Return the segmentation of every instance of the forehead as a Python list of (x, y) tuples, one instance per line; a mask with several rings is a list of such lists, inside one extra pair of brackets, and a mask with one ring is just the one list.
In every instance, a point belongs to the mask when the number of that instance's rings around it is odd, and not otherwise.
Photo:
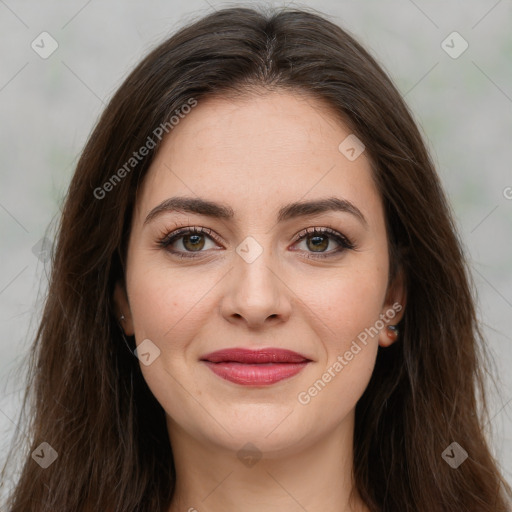
[(235, 99), (218, 97), (201, 100), (170, 132), (163, 141), (139, 191), (137, 210), (141, 222), (150, 209), (170, 196), (183, 195), (207, 198), (232, 205), (237, 217), (271, 210), (276, 211), (282, 203), (335, 195), (359, 204), (362, 210), (366, 209), (371, 218), (371, 209), (380, 210), (380, 199), (371, 176), (370, 162), (364, 152), (352, 162), (340, 151), (339, 146), (352, 132), (322, 100), (306, 95), (288, 92), (274, 92), (263, 95), (253, 95)]

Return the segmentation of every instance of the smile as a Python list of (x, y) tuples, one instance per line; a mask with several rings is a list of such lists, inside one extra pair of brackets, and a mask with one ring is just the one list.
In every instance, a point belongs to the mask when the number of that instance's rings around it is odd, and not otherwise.
[(221, 350), (205, 355), (201, 359), (216, 375), (224, 379), (241, 385), (252, 386), (270, 385), (293, 376), (302, 371), (311, 360), (300, 354), (287, 350), (271, 348), (254, 350), (236, 348)]

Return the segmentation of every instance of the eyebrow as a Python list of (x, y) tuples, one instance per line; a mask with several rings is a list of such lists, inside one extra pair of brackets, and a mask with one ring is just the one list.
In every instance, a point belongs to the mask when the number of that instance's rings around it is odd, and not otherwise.
[[(160, 215), (166, 212), (178, 212), (202, 215), (214, 218), (229, 220), (233, 219), (235, 215), (233, 210), (230, 206), (194, 197), (172, 197), (165, 200), (151, 210), (144, 221), (144, 226)], [(367, 228), (368, 223), (362, 212), (352, 203), (348, 200), (335, 197), (327, 197), (329, 198), (306, 201), (293, 202), (280, 208), (277, 218), (278, 223), (291, 219), (306, 216), (311, 216), (327, 212), (335, 211), (348, 213), (354, 216)]]

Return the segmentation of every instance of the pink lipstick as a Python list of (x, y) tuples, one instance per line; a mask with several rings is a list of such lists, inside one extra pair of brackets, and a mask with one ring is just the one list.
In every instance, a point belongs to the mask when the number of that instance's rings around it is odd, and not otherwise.
[(298, 374), (311, 360), (300, 354), (292, 351), (274, 348), (269, 348), (253, 350), (238, 348), (215, 351), (200, 358), (215, 374), (227, 380), (241, 385), (254, 386), (269, 385)]

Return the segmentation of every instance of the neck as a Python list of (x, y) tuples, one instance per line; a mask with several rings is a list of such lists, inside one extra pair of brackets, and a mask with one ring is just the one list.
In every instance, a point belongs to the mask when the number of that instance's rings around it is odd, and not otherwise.
[(168, 418), (168, 426), (176, 471), (176, 486), (169, 512), (260, 512), (264, 510), (279, 510), (283, 512), (296, 512), (301, 509), (310, 512), (330, 511), (349, 512), (368, 512), (368, 508), (363, 504), (354, 487), (352, 476), (353, 452), (353, 414), (328, 435), (301, 447), (294, 446), (285, 450), (261, 453), (239, 452), (198, 440), (187, 433)]

